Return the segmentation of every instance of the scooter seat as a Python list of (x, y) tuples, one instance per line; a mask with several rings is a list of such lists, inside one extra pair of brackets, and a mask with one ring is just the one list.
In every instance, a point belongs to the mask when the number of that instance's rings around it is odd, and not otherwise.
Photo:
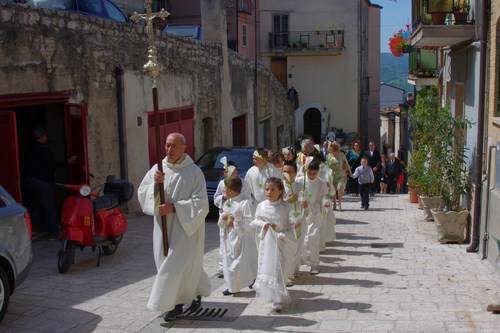
[(95, 211), (98, 211), (111, 209), (118, 206), (119, 204), (119, 200), (117, 196), (113, 194), (106, 194), (100, 197), (96, 198), (95, 198), (91, 201), (93, 202)]

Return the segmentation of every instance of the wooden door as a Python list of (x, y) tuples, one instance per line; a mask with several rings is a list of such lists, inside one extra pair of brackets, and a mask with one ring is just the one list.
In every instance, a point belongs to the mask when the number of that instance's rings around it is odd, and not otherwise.
[(17, 202), (22, 202), (21, 187), (20, 181), (19, 152), (17, 133), (16, 116), (15, 112), (11, 111), (0, 111), (0, 142), (2, 142), (0, 153), (2, 157), (2, 163), (0, 163), (0, 185), (2, 185)]

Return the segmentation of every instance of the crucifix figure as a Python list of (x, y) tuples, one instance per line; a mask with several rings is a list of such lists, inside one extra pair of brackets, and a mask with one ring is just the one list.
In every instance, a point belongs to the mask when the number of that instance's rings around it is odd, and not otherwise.
[(136, 11), (130, 18), (131, 20), (137, 23), (142, 20), (146, 20), (146, 29), (148, 36), (149, 45), (148, 50), (148, 62), (144, 66), (144, 70), (148, 71), (152, 78), (152, 85), (154, 89), (156, 86), (156, 81), (158, 76), (162, 69), (162, 66), (158, 63), (157, 56), (157, 52), (154, 39), (155, 33), (154, 29), (153, 22), (156, 18), (160, 18), (164, 20), (171, 14), (163, 8), (158, 13), (152, 13), (151, 6), (153, 0), (145, 0), (146, 14), (138, 14)]
[[(160, 140), (160, 123), (157, 88), (157, 78), (163, 67), (158, 62), (157, 55), (157, 51), (154, 38), (155, 34), (153, 23), (154, 19), (158, 18), (165, 19), (171, 14), (162, 8), (160, 12), (152, 13), (151, 6), (153, 0), (145, 0), (146, 14), (138, 14), (136, 11), (130, 18), (131, 20), (137, 23), (142, 20), (146, 20), (146, 29), (148, 36), (148, 40), (149, 44), (148, 49), (148, 60), (144, 66), (143, 65), (144, 70), (150, 73), (152, 80), (152, 86), (153, 102), (155, 126), (156, 146), (156, 155), (158, 163), (158, 170), (163, 173), (163, 168), (161, 160), (161, 148), (162, 146)], [(163, 248), (164, 256), (167, 256), (169, 247), (168, 242), (167, 223), (166, 216), (161, 216), (162, 222)], [(165, 204), (165, 196), (163, 183), (159, 183), (159, 189), (160, 205)]]

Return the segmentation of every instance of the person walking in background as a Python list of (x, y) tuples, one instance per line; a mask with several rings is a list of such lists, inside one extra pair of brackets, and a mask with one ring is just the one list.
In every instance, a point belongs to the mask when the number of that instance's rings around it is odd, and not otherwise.
[(333, 186), (332, 192), (333, 198), (333, 210), (339, 209), (339, 211), (342, 211), (342, 202), (343, 194), (347, 181), (347, 174), (351, 173), (350, 167), (346, 158), (341, 149), (340, 145), (335, 142), (330, 146), (330, 154), (328, 154), (326, 162), (328, 166), (332, 171), (331, 176), (331, 186)]
[[(211, 292), (211, 285), (210, 280), (203, 268), (203, 261), (205, 238), (205, 221), (209, 208), (205, 179), (202, 171), (186, 153), (186, 139), (181, 133), (172, 133), (167, 136), (165, 145), (166, 157), (158, 163), (163, 163), (163, 173), (158, 170), (158, 164), (154, 165), (145, 176), (138, 189), (138, 199), (144, 213), (154, 216), (153, 239), (153, 252), (157, 273), (147, 306), (151, 310), (165, 311), (164, 320), (170, 321), (174, 320), (183, 313), (183, 304), (191, 304), (189, 310), (196, 311), (201, 307), (201, 296), (209, 296)], [(161, 216), (166, 216), (167, 223), (169, 251), (164, 256), (162, 224)], [(161, 182), (165, 188), (165, 203), (160, 205), (158, 187)]]
[[(356, 170), (357, 167), (361, 165), (361, 159), (363, 156), (361, 149), (361, 144), (359, 140), (355, 140), (352, 144), (351, 149), (347, 152), (346, 157), (352, 173)], [(347, 181), (346, 193), (347, 192), (354, 196), (358, 196), (359, 192), (359, 188), (358, 181), (350, 177)]]
[(381, 154), (377, 149), (374, 141), (369, 141), (369, 149), (366, 151), (364, 156), (366, 156), (368, 160), (368, 164), (371, 168), (375, 177), (375, 181), (374, 181), (370, 190), (370, 195), (375, 195), (375, 193), (379, 193), (380, 175)]
[(386, 155), (382, 153), (381, 158), (380, 178), (380, 192), (381, 194), (385, 194), (387, 193), (386, 172)]
[(361, 200), (361, 208), (367, 210), (369, 209), (369, 201), (371, 185), (373, 184), (375, 180), (374, 175), (372, 169), (368, 165), (368, 159), (364, 156), (361, 161), (361, 166), (357, 167), (355, 171), (350, 177), (357, 178), (360, 186)]
[(58, 214), (55, 197), (55, 175), (56, 169), (62, 168), (78, 161), (78, 157), (74, 156), (62, 161), (56, 160), (48, 145), (48, 131), (42, 127), (38, 127), (33, 132), (33, 136), (34, 142), (28, 147), (25, 163), (26, 167), (24, 183), (26, 190), (27, 205), (31, 216), (33, 228), (33, 234), (37, 234), (46, 228), (49, 241), (59, 241), (59, 231)]
[(394, 153), (390, 153), (389, 158), (389, 159), (386, 163), (386, 172), (387, 186), (387, 190), (389, 194), (395, 194), (397, 190), (397, 181), (401, 173), (401, 165), (399, 159), (397, 159)]

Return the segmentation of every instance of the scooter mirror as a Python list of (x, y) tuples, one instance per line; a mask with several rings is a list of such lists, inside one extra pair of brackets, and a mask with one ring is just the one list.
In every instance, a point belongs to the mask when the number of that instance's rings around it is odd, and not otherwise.
[(91, 191), (91, 189), (89, 185), (82, 185), (79, 190), (79, 193), (83, 196), (85, 197), (90, 195)]

